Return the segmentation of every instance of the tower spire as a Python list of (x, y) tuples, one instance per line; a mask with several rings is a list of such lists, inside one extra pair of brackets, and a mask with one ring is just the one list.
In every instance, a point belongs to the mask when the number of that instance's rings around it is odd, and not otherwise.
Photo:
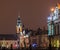
[(20, 18), (20, 12), (18, 12), (18, 18)]
[(20, 12), (18, 12), (17, 24), (17, 33), (22, 34), (22, 23), (20, 17)]

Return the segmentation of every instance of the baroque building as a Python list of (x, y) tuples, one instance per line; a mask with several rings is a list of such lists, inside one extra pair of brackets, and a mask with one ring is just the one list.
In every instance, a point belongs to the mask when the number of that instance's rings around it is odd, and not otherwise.
[(18, 16), (16, 28), (17, 32), (18, 40), (18, 42), (21, 48), (24, 47), (29, 47), (29, 36), (30, 35), (26, 34), (24, 27), (24, 24), (23, 26), (21, 19), (20, 20), (20, 16)]
[(49, 17), (48, 18), (48, 22), (47, 20), (48, 24), (47, 22), (48, 28), (48, 36), (51, 36), (51, 46), (54, 47), (60, 47), (60, 4), (58, 3), (54, 9), (53, 13), (52, 11)]

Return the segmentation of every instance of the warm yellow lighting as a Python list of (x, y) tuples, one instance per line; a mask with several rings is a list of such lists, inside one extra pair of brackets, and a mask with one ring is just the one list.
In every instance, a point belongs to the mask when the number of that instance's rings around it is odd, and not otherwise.
[(19, 27), (16, 27), (17, 33), (19, 33)]
[(60, 8), (60, 4), (58, 3), (57, 2), (58, 8), (59, 10)]
[(22, 25), (20, 28), (20, 32), (22, 32)]
[(51, 8), (52, 13), (54, 10), (54, 8)]
[(59, 47), (59, 40), (57, 40), (57, 47)]

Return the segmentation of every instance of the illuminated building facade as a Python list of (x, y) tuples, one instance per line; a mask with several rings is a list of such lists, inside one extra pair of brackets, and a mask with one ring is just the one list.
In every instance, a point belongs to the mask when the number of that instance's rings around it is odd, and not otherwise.
[(0, 34), (0, 46), (3, 47), (10, 48), (12, 43), (13, 46), (12, 47), (13, 49), (16, 44), (16, 48), (18, 46), (17, 42), (18, 36), (15, 34)]
[(21, 48), (24, 47), (28, 47), (30, 45), (26, 43), (29, 43), (29, 38), (28, 33), (26, 36), (25, 32), (25, 28), (24, 30), (23, 25), (21, 21), (20, 16), (18, 16), (16, 28), (18, 37), (18, 41)]
[(59, 6), (58, 4), (54, 10), (54, 12), (52, 12), (48, 18), (48, 35), (60, 34), (57, 32), (59, 32), (58, 28), (59, 30), (59, 26), (60, 14), (60, 8), (57, 6)]
[[(36, 48), (36, 47), (41, 48), (42, 47), (42, 48), (46, 48), (49, 47), (49, 39), (48, 38), (47, 30), (42, 30), (42, 31), (40, 30), (38, 33), (37, 31), (35, 31), (32, 34), (35, 34), (30, 36), (30, 43), (31, 43), (32, 48)], [(39, 32), (41, 33), (39, 34)], [(40, 32), (41, 31), (41, 32)]]
[(20, 47), (18, 48), (23, 47), (29, 47), (29, 34), (25, 34), (25, 30), (23, 26), (21, 21), (20, 16), (18, 16), (16, 28), (16, 33), (14, 34), (0, 34), (0, 46), (3, 47), (10, 48), (12, 44), (12, 48), (15, 48), (13, 49)]
[(58, 3), (53, 12), (51, 12), (50, 16), (48, 18), (48, 35), (53, 37), (52, 38), (51, 40), (52, 40), (51, 44), (53, 45), (51, 46), (58, 47), (59, 46), (60, 48), (60, 43), (59, 45), (60, 39), (59, 40), (60, 36), (59, 38), (60, 34), (60, 4)]

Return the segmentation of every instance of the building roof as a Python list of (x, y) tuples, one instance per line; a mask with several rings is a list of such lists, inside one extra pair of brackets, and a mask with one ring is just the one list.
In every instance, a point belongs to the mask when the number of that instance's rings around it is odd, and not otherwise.
[(17, 40), (18, 38), (17, 34), (0, 34), (0, 40)]

